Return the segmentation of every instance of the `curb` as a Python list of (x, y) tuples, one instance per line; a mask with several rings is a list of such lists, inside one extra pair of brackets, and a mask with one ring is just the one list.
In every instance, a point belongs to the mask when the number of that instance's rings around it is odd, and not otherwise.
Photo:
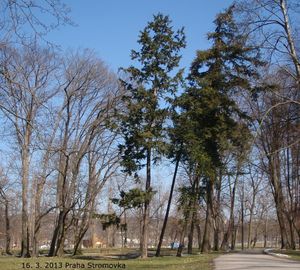
[(271, 252), (274, 250), (272, 249), (265, 249), (263, 252), (268, 255), (274, 256), (280, 258), (288, 258), (286, 259), (290, 258), (290, 256), (285, 254)]

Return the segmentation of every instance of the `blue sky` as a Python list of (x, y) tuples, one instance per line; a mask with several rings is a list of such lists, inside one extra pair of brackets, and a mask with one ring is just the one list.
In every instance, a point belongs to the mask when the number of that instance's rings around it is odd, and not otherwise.
[(184, 26), (187, 39), (187, 46), (183, 53), (181, 65), (188, 68), (195, 55), (196, 50), (200, 49), (204, 49), (208, 47), (208, 43), (206, 39), (206, 34), (214, 29), (213, 21), (217, 13), (221, 12), (233, 2), (232, 0), (143, 0), (66, 0), (64, 1), (71, 9), (71, 18), (77, 25), (76, 27), (66, 26), (59, 29), (51, 33), (48, 38), (55, 43), (62, 46), (63, 49), (89, 48), (94, 49), (98, 56), (104, 60), (112, 70), (116, 71), (120, 67), (126, 67), (131, 64), (130, 57), (130, 49), (138, 49), (137, 42), (139, 31), (143, 29), (152, 18), (153, 14), (162, 13), (170, 16), (175, 29)]
[[(77, 25), (76, 27), (67, 26), (50, 33), (47, 39), (59, 45), (64, 49), (69, 49), (88, 48), (93, 49), (97, 54), (113, 71), (117, 71), (119, 67), (127, 67), (132, 64), (130, 57), (130, 50), (139, 48), (137, 41), (139, 33), (147, 24), (153, 18), (153, 14), (160, 12), (165, 15), (169, 15), (175, 30), (184, 26), (187, 40), (187, 46), (182, 52), (182, 56), (181, 67), (189, 68), (191, 62), (194, 58), (197, 50), (208, 48), (209, 44), (206, 38), (208, 32), (214, 30), (214, 26), (213, 22), (217, 14), (229, 6), (233, 0), (138, 0), (63, 0), (70, 7), (72, 11), (70, 15), (72, 19)], [(168, 183), (171, 181), (173, 172), (173, 165), (163, 162), (160, 166), (153, 171), (153, 184), (162, 179), (166, 185), (164, 188), (168, 189)]]

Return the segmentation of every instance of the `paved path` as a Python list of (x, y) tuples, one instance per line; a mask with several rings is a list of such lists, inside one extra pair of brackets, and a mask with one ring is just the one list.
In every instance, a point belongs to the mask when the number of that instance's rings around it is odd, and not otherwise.
[(258, 254), (248, 254), (236, 253), (234, 254), (228, 254), (220, 256), (214, 260), (214, 264), (215, 270), (270, 270), (287, 270), (291, 269), (300, 270), (300, 263), (292, 261), (285, 259), (278, 258), (270, 255)]

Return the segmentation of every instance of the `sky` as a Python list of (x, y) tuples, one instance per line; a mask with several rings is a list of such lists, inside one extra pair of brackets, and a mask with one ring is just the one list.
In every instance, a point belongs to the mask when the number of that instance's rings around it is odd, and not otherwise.
[(132, 63), (130, 59), (130, 53), (131, 49), (139, 49), (137, 41), (139, 33), (147, 24), (153, 18), (153, 14), (161, 13), (169, 15), (175, 30), (184, 26), (187, 40), (187, 46), (182, 52), (182, 57), (181, 66), (188, 68), (191, 62), (194, 58), (197, 50), (207, 48), (209, 44), (206, 38), (208, 32), (214, 30), (213, 20), (217, 14), (229, 6), (234, 0), (124, 0), (63, 0), (71, 9), (70, 17), (77, 26), (62, 26), (57, 30), (50, 33), (48, 39), (65, 49), (89, 48), (94, 50), (97, 54), (113, 71), (117, 71), (119, 67), (127, 67)]
[[(139, 47), (137, 42), (139, 33), (152, 19), (154, 14), (161, 13), (169, 16), (173, 23), (174, 29), (185, 28), (187, 46), (182, 52), (182, 57), (181, 66), (188, 70), (190, 64), (195, 57), (197, 50), (208, 48), (207, 33), (214, 30), (213, 22), (217, 14), (229, 6), (234, 0), (128, 0), (60, 0), (71, 8), (70, 18), (77, 26), (61, 26), (57, 30), (50, 32), (46, 38), (49, 41), (60, 46), (63, 50), (83, 48), (93, 49), (100, 58), (107, 64), (109, 68), (116, 72), (121, 67), (125, 68), (132, 64), (130, 57), (130, 52), (133, 48), (138, 51)], [(162, 172), (163, 176), (159, 176), (154, 178), (162, 178), (167, 182), (171, 180), (173, 171), (171, 164), (161, 164), (160, 170), (156, 170), (155, 174)]]
[[(161, 13), (170, 17), (174, 29), (185, 28), (187, 46), (182, 52), (182, 57), (181, 66), (187, 71), (198, 50), (208, 48), (207, 33), (214, 30), (214, 26), (213, 22), (217, 14), (221, 12), (232, 4), (233, 0), (137, 0), (63, 0), (71, 9), (70, 17), (77, 26), (63, 26), (49, 34), (48, 39), (55, 44), (60, 45), (62, 49), (80, 49), (88, 48), (93, 49), (96, 53), (108, 66), (113, 71), (117, 72), (118, 68), (123, 67), (125, 68), (133, 64), (130, 58), (130, 51), (133, 49), (138, 50), (139, 46), (137, 42), (139, 33), (152, 19), (154, 14)], [(171, 181), (173, 172), (173, 165), (163, 163), (154, 172), (154, 180), (163, 179), (166, 185)]]

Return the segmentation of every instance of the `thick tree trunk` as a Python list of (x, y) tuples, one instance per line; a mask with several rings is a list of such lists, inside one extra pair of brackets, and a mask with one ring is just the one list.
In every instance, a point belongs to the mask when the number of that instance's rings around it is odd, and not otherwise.
[(56, 251), (55, 254), (56, 256), (61, 257), (64, 255), (64, 246), (66, 238), (65, 231), (64, 227), (63, 226), (65, 225), (62, 225), (61, 230), (60, 237), (58, 238)]
[(206, 219), (205, 223), (203, 239), (202, 244), (201, 252), (203, 253), (207, 252), (211, 250), (211, 238), (212, 220), (211, 211), (210, 207), (207, 207), (206, 215)]
[(285, 223), (284, 212), (285, 207), (284, 204), (284, 198), (282, 189), (280, 181), (279, 157), (277, 156), (269, 159), (270, 173), (270, 178), (273, 188), (274, 201), (275, 201), (277, 216), (279, 226), (281, 237), (281, 248), (283, 249), (291, 247), (288, 241), (287, 232)]
[(241, 224), (240, 219), (238, 223), (239, 224), (233, 224), (231, 236), (231, 250), (235, 250), (237, 236), (239, 227), (240, 222)]
[(39, 238), (40, 222), (41, 221), (35, 221), (34, 228), (34, 232), (32, 246), (32, 256), (34, 257), (38, 257), (39, 253), (39, 241), (38, 237)]
[(220, 233), (219, 224), (216, 224), (216, 226), (214, 230), (214, 251), (219, 251), (219, 235)]
[(66, 211), (61, 210), (58, 215), (58, 219), (57, 219), (55, 228), (53, 234), (48, 255), (49, 257), (58, 255), (58, 252), (61, 248), (62, 243), (63, 245), (64, 239), (64, 234), (65, 220), (67, 213)]
[(290, 247), (291, 249), (296, 250), (295, 234), (292, 217), (291, 217), (289, 218), (288, 219), (289, 226), (290, 236)]
[(30, 257), (29, 244), (29, 228), (28, 207), (28, 200), (27, 196), (28, 196), (29, 174), (29, 150), (30, 134), (30, 130), (29, 122), (26, 127), (25, 137), (24, 140), (24, 144), (22, 148), (22, 230), (21, 251), (21, 257)]
[(167, 225), (171, 203), (173, 195), (173, 193), (175, 185), (178, 168), (180, 160), (180, 154), (179, 154), (176, 159), (175, 171), (174, 172), (172, 181), (171, 188), (169, 196), (168, 203), (164, 220), (160, 236), (159, 241), (156, 252), (156, 257), (158, 257), (160, 256), (161, 248), (165, 232), (166, 227)]

